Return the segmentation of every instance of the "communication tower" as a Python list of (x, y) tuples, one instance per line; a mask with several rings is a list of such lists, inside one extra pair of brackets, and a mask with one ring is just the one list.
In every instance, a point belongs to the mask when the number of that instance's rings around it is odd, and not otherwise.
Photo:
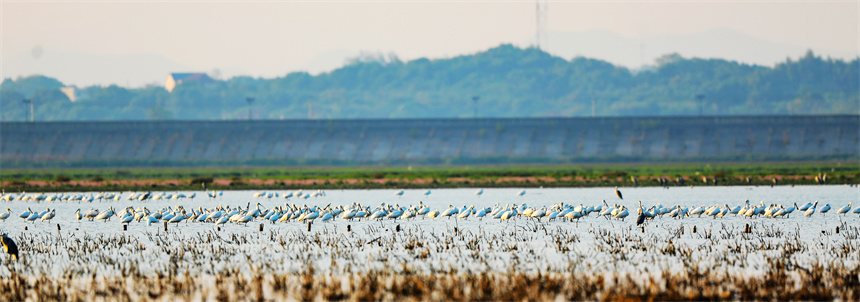
[(547, 14), (548, 6), (546, 0), (536, 0), (536, 39), (535, 45), (537, 49), (541, 49), (541, 44), (545, 44), (546, 37), (542, 37), (541, 33), (545, 31), (546, 26), (547, 22)]

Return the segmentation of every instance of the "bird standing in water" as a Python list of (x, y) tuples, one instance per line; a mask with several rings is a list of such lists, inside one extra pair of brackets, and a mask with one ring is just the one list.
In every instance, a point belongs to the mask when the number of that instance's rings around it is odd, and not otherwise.
[(2, 244), (6, 252), (7, 253), (13, 256), (13, 259), (16, 260), (18, 259), (18, 250), (17, 246), (13, 240), (5, 234), (2, 234), (2, 238), (0, 238), (0, 241), (2, 241)]
[(618, 189), (616, 185), (615, 189), (615, 193), (618, 198), (622, 200), (623, 200), (622, 194)]

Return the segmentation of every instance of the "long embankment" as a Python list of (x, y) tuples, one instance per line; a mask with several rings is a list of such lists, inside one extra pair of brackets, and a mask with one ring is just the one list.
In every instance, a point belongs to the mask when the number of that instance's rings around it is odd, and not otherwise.
[(207, 165), (321, 165), (559, 163), (644, 162), (846, 160), (853, 161), (860, 159), (860, 115), (828, 115), (824, 116), (751, 116), (564, 118), (413, 119), (405, 120), (335, 120), (231, 121), (135, 121), (113, 122), (9, 122), (0, 124), (0, 164), (7, 168), (48, 167), (196, 166)]

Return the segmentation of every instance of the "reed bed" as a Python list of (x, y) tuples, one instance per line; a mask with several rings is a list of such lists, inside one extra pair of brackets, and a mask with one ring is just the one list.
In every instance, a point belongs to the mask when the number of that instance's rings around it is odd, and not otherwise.
[(27, 231), (9, 235), (17, 240), (22, 256), (16, 261), (4, 256), (0, 262), (0, 301), (159, 300), (348, 300), (353, 301), (454, 300), (458, 301), (593, 300), (860, 300), (860, 227), (845, 222), (839, 225), (840, 231), (828, 230), (810, 236), (808, 228), (774, 228), (769, 221), (722, 222), (694, 231), (684, 223), (654, 221), (641, 228), (625, 224), (612, 227), (575, 223), (560, 224), (520, 220), (492, 228), (480, 225), (464, 229), (455, 223), (381, 222), (369, 221), (352, 224), (349, 232), (342, 224), (320, 224), (307, 231), (303, 225), (272, 227), (265, 231), (234, 225), (220, 230), (190, 231), (178, 226), (167, 231), (151, 228), (138, 233), (88, 233), (84, 231)]

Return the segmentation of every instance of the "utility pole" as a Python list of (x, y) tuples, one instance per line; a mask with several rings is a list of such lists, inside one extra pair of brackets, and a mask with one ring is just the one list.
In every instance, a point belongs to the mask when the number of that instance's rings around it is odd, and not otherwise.
[(593, 118), (596, 117), (596, 105), (595, 96), (596, 95), (592, 94), (591, 102), (592, 112), (591, 114)]
[(540, 36), (541, 22), (541, 18), (540, 1), (538, 0), (536, 2), (536, 48), (540, 50)]
[(248, 119), (249, 121), (252, 120), (252, 104), (255, 100), (255, 98), (251, 97), (246, 97), (246, 101), (248, 104)]
[[(545, 0), (543, 4), (541, 0), (536, 0), (536, 14), (535, 43), (535, 47), (540, 50), (541, 46), (542, 39), (541, 35), (545, 28), (547, 23), (548, 12), (547, 5)], [(542, 38), (546, 40), (546, 37)]]
[(472, 97), (473, 105), (473, 118), (477, 118), (478, 114), (477, 103), (479, 99), (479, 96), (474, 96)]
[(247, 96), (246, 101), (248, 104), (248, 120), (251, 121), (252, 119), (252, 110), (251, 106), (255, 99), (252, 97), (248, 97)]
[(30, 105), (30, 121), (33, 122), (34, 122), (34, 103), (32, 99), (23, 99), (22, 102)]

